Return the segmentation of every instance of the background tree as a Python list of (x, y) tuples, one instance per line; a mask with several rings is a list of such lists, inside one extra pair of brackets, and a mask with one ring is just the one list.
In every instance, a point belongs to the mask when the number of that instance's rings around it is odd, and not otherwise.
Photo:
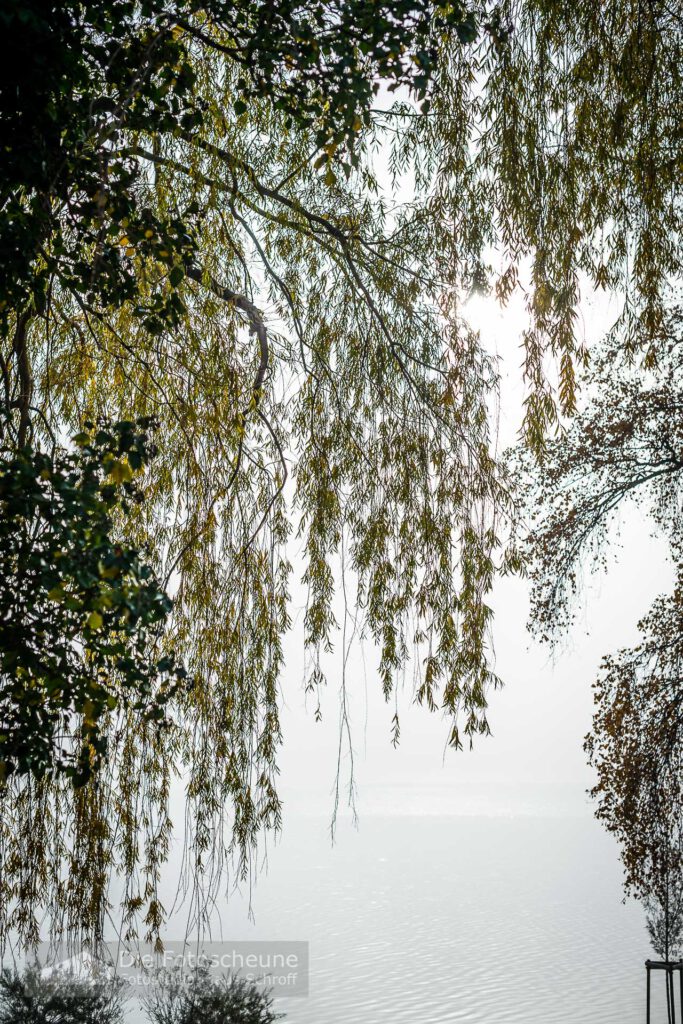
[(586, 744), (591, 764), (596, 768), (598, 781), (591, 794), (597, 799), (597, 816), (616, 837), (620, 845), (627, 890), (645, 901), (649, 930), (655, 951), (665, 959), (674, 958), (682, 938), (683, 916), (683, 718), (683, 595), (679, 581), (673, 595), (659, 598), (639, 626), (644, 638), (640, 646), (605, 659), (596, 687), (596, 709), (592, 732)]
[(584, 569), (606, 566), (610, 541), (625, 503), (632, 502), (641, 507), (668, 541), (676, 571), (674, 592), (659, 597), (638, 626), (643, 639), (637, 646), (604, 658), (595, 688), (595, 716), (585, 747), (598, 778), (592, 793), (597, 802), (597, 816), (619, 841), (627, 891), (646, 902), (652, 938), (662, 956), (672, 954), (680, 937), (680, 911), (683, 888), (683, 574), (681, 518), (683, 499), (683, 356), (680, 314), (674, 310), (668, 317), (669, 339), (652, 371), (645, 376), (626, 364), (618, 351), (607, 350), (589, 377), (591, 396), (584, 409), (550, 448), (540, 468), (526, 466), (525, 481), (532, 602), (531, 627), (544, 641), (557, 642), (571, 622)]
[[(683, 484), (683, 354), (681, 313), (673, 308), (667, 316), (668, 342), (660, 346), (657, 364), (649, 373), (630, 363), (618, 347), (610, 346), (595, 355), (590, 372), (586, 376), (586, 406), (552, 442), (538, 471), (526, 451), (520, 453), (518, 489), (527, 515), (525, 532), (532, 590), (531, 629), (547, 642), (560, 638), (573, 621), (585, 567), (603, 569), (609, 560), (609, 542), (626, 502), (636, 503), (652, 521), (653, 527), (667, 539), (673, 563), (680, 576), (682, 535), (679, 511)], [(676, 599), (657, 605), (666, 648), (676, 640)], [(652, 635), (655, 621), (649, 618), (642, 627)], [(675, 665), (675, 646), (670, 654)]]

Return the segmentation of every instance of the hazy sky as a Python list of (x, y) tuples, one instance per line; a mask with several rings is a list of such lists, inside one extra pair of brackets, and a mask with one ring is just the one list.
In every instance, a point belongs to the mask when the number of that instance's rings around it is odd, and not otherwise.
[[(607, 575), (588, 579), (586, 598), (571, 638), (554, 654), (534, 642), (527, 631), (528, 591), (525, 581), (509, 578), (498, 583), (493, 594), (495, 666), (506, 687), (491, 695), (490, 722), (494, 736), (477, 741), (474, 752), (444, 751), (448, 723), (413, 704), (409, 683), (400, 698), (402, 736), (398, 750), (389, 744), (393, 706), (384, 703), (374, 669), (377, 661), (372, 645), (353, 650), (346, 664), (359, 814), (442, 813), (489, 814), (592, 814), (585, 792), (591, 781), (581, 743), (590, 726), (592, 707), (591, 687), (601, 655), (635, 642), (637, 622), (657, 594), (669, 588), (672, 576), (664, 544), (650, 536), (650, 525), (634, 507), (623, 515), (619, 541), (614, 546), (616, 564)], [(337, 758), (341, 649), (339, 645), (323, 702), (323, 723), (313, 722), (314, 701), (302, 694), (301, 615), (287, 641), (283, 715), (284, 737), (280, 786), (287, 813), (331, 814)], [(468, 304), (467, 315), (486, 343), (502, 360), (501, 448), (513, 442), (520, 423), (522, 394), (519, 341), (525, 318), (522, 297), (502, 312), (493, 299), (478, 297)], [(615, 314), (603, 299), (584, 303), (582, 328), (590, 345)], [(348, 779), (349, 758), (344, 747), (341, 781)]]

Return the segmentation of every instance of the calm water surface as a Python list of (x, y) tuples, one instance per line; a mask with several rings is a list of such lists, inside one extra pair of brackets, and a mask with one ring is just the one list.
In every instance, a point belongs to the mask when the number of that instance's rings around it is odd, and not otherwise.
[(362, 819), (359, 832), (342, 823), (335, 847), (331, 849), (327, 822), (311, 819), (288, 820), (283, 840), (269, 852), (268, 874), (260, 877), (251, 897), (256, 922), (248, 923), (246, 899), (236, 896), (222, 916), (225, 939), (308, 940), (311, 960), (309, 996), (277, 1000), (289, 1024), (437, 1024), (444, 1022), (551, 1024), (640, 1024), (644, 1019), (644, 961), (650, 953), (640, 906), (621, 903), (621, 872), (614, 844), (591, 819), (394, 817)]

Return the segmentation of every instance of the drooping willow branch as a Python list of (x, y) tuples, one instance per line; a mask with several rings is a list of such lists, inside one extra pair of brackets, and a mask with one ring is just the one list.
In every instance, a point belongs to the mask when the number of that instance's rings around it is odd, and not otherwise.
[[(260, 352), (258, 369), (252, 387), (252, 402), (241, 412), (242, 426), (239, 435), (237, 454), (232, 474), (225, 490), (230, 490), (240, 469), (244, 445), (244, 424), (249, 413), (254, 410), (267, 426), (276, 443), (284, 470), (283, 479), (275, 497), (282, 491), (287, 474), (286, 463), (279, 443), (267, 419), (259, 410), (262, 389), (269, 366), (269, 347), (267, 331), (261, 312), (247, 297), (230, 289), (195, 267), (188, 267), (185, 272), (189, 278), (210, 290), (215, 296), (231, 304), (245, 314), (249, 322), (250, 329), (258, 339)], [(178, 553), (167, 572), (165, 582), (167, 586), (174, 572), (191, 547), (198, 541), (199, 535), (190, 537)], [(215, 494), (209, 506), (209, 513), (213, 508), (217, 499)], [(267, 511), (264, 515), (264, 521), (267, 516)]]

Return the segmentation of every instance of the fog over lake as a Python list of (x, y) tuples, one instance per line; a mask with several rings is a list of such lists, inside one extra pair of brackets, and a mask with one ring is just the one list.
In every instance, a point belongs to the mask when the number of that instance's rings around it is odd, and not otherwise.
[[(364, 817), (358, 831), (343, 821), (332, 849), (325, 819), (292, 817), (251, 895), (255, 921), (248, 922), (248, 897), (232, 898), (213, 939), (279, 941), (305, 940), (310, 944), (309, 995), (275, 1000), (291, 1024), (422, 1022), (426, 1024), (460, 1021), (476, 1024), (551, 1022), (641, 1024), (644, 1012), (644, 960), (648, 954), (643, 911), (636, 903), (623, 904), (616, 845), (591, 818), (412, 816)], [(655, 985), (655, 1008), (663, 1010), (663, 992)], [(143, 1020), (131, 1003), (131, 1021)]]
[(292, 821), (266, 880), (255, 889), (256, 924), (246, 930), (236, 906), (227, 914), (226, 934), (272, 939), (305, 938), (310, 942), (310, 997), (277, 1001), (293, 1024), (328, 1022), (502, 1022), (595, 1022), (635, 1024), (643, 1019), (645, 935), (641, 907), (622, 905), (615, 845), (588, 819), (437, 817), (365, 818), (358, 834), (343, 828), (335, 852), (330, 852), (323, 822), (313, 819)]

